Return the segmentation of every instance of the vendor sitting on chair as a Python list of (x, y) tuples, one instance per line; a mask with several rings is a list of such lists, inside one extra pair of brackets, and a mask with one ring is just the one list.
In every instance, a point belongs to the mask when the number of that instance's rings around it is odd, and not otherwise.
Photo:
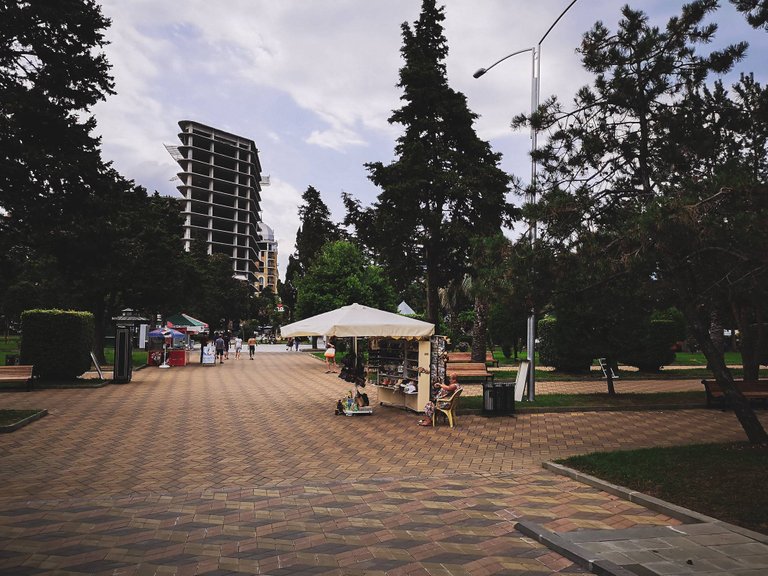
[(458, 380), (456, 374), (452, 374), (449, 379), (449, 384), (444, 384), (438, 380), (434, 385), (436, 392), (433, 404), (432, 400), (426, 404), (424, 408), (424, 414), (426, 418), (418, 420), (418, 424), (422, 426), (432, 426), (432, 420), (435, 409), (435, 403), (439, 403), (441, 398), (444, 398), (450, 395), (459, 388)]

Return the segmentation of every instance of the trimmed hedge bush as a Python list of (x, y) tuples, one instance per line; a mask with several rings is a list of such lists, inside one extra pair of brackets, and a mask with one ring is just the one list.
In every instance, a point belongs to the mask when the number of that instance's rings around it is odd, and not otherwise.
[(540, 342), (538, 348), (540, 365), (553, 367), (557, 370), (567, 372), (589, 372), (593, 360), (588, 345), (581, 336), (574, 331), (560, 327), (555, 317), (547, 316), (538, 321), (538, 337)]
[(671, 349), (678, 340), (680, 331), (679, 324), (673, 320), (654, 319), (650, 321), (636, 337), (636, 341), (628, 343), (627, 350), (619, 356), (619, 361), (625, 364), (636, 367), (641, 371), (654, 372), (659, 371), (661, 367), (670, 364), (675, 358), (675, 352)]
[(28, 310), (22, 313), (22, 335), (20, 345), (21, 364), (34, 365), (36, 375), (45, 380), (73, 380), (87, 371), (91, 365), (90, 353), (94, 343), (94, 318), (90, 312), (55, 310)]

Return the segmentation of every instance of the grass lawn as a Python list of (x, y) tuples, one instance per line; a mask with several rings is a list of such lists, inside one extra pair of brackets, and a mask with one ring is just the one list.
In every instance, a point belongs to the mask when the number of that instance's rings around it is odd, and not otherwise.
[(742, 527), (768, 534), (768, 446), (759, 447), (744, 443), (713, 444), (589, 454), (557, 461), (559, 463), (605, 480), (673, 503)]
[(23, 410), (0, 409), (0, 427), (10, 426), (22, 420), (40, 412), (41, 410), (37, 409)]

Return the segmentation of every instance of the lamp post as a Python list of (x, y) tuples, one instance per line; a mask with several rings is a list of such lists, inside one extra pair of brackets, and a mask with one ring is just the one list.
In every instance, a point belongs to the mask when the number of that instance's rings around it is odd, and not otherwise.
[[(541, 53), (541, 45), (552, 30), (571, 7), (575, 4), (577, 0), (572, 0), (551, 25), (535, 46), (516, 51), (498, 60), (486, 68), (480, 68), (473, 74), (473, 78), (478, 78), (505, 60), (522, 53), (531, 52), (532, 57), (531, 70), (531, 115), (535, 114), (539, 107), (540, 87)], [(535, 304), (531, 297), (527, 322), (527, 354), (529, 362), (528, 383), (528, 401), (535, 401), (535, 345), (536, 323)], [(531, 181), (528, 195), (528, 202), (533, 205), (536, 201), (537, 187), (537, 167), (534, 154), (537, 150), (537, 138), (538, 132), (532, 122), (531, 131)], [(529, 223), (530, 244), (533, 251), (537, 237), (537, 221), (532, 218)], [(532, 266), (532, 276), (535, 271)]]

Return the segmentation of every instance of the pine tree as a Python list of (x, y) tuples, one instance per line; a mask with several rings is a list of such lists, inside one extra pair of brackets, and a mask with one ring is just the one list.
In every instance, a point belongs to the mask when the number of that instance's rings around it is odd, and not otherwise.
[(465, 96), (448, 86), (444, 61), (448, 52), (442, 25), (445, 17), (442, 8), (437, 8), (434, 0), (424, 0), (419, 18), (412, 27), (405, 22), (402, 26), (403, 45), (400, 51), (405, 62), (400, 71), (399, 87), (403, 90), (402, 107), (394, 111), (389, 121), (403, 126), (404, 132), (397, 140), (395, 161), (387, 165), (377, 162), (367, 164), (370, 179), (382, 190), (372, 207), (364, 208), (349, 197), (344, 198), (348, 213), (345, 223), (354, 227), (358, 239), (385, 268), (401, 293), (414, 282), (424, 281), (427, 294), (427, 318), (434, 323), (438, 322), (439, 303), (438, 292), (451, 278), (462, 277), (472, 265), (469, 258), (470, 239), (477, 235), (493, 235), (511, 218), (512, 210), (505, 197), (510, 178), (498, 167), (500, 155), (493, 152), (488, 144), (477, 137), (472, 124), (477, 116), (468, 110)]
[[(624, 6), (616, 33), (599, 22), (585, 35), (580, 50), (585, 68), (596, 75), (593, 84), (580, 89), (569, 112), (553, 98), (533, 117), (517, 117), (515, 125), (532, 124), (549, 129), (549, 140), (539, 151), (541, 195), (534, 212), (542, 226), (542, 238), (561, 264), (579, 258), (583, 275), (569, 273), (557, 289), (579, 295), (588, 294), (593, 307), (599, 302), (617, 319), (632, 315), (634, 304), (604, 298), (613, 287), (630, 280), (649, 294), (660, 292), (685, 314), (689, 333), (695, 337), (751, 442), (768, 443), (768, 437), (747, 401), (736, 391), (734, 380), (709, 332), (712, 317), (724, 317), (743, 306), (755, 289), (766, 284), (768, 236), (762, 223), (768, 219), (768, 199), (764, 166), (765, 148), (765, 115), (760, 88), (743, 81), (737, 90), (742, 102), (736, 106), (720, 86), (710, 93), (707, 86), (712, 76), (729, 71), (747, 50), (744, 42), (702, 55), (697, 49), (711, 42), (718, 27), (704, 20), (718, 9), (717, 0), (697, 0), (685, 5), (680, 15), (669, 20), (665, 28), (653, 27), (644, 13)], [(749, 106), (755, 111), (747, 118), (737, 110)]]

